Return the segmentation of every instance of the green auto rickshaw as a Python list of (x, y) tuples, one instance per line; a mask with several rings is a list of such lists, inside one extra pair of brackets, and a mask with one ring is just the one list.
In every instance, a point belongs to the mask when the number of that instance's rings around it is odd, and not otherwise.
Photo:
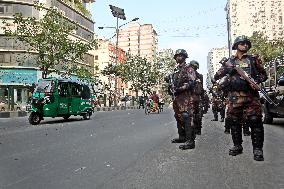
[(29, 120), (30, 124), (35, 125), (39, 124), (41, 120), (45, 117), (62, 117), (66, 120), (72, 115), (76, 116), (78, 115), (82, 116), (86, 120), (90, 119), (93, 111), (92, 108), (90, 96), (90, 91), (89, 86), (81, 82), (66, 79), (50, 78), (45, 79), (40, 79), (33, 93), (32, 98)]

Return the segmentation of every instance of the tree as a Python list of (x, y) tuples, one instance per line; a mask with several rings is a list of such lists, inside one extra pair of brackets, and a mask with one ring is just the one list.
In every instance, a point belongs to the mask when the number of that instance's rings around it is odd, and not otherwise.
[(131, 84), (131, 88), (138, 94), (138, 91), (142, 91), (143, 96), (144, 95), (152, 93), (151, 92), (151, 88), (157, 84), (158, 80), (159, 72), (156, 65), (152, 63), (148, 62), (146, 58), (143, 58), (137, 55), (135, 56), (127, 55), (126, 61), (115, 66), (109, 65), (104, 71), (105, 75), (112, 74), (121, 78), (123, 82), (128, 82)]
[[(96, 39), (89, 42), (83, 42), (77, 39), (78, 40), (71, 39), (71, 35), (77, 28), (76, 24), (69, 22), (56, 8), (45, 8), (43, 4), (35, 3), (36, 9), (46, 11), (44, 17), (38, 20), (34, 17), (23, 17), (21, 13), (14, 14), (13, 22), (14, 28), (10, 28), (11, 23), (8, 20), (4, 21), (5, 26), (3, 28), (7, 36), (14, 38), (27, 44), (28, 52), (37, 52), (36, 62), (42, 72), (42, 78), (46, 78), (49, 73), (53, 72), (60, 73), (64, 70), (65, 74), (73, 74), (82, 73), (82, 67), (78, 66), (78, 62), (83, 61), (83, 55), (97, 45)], [(86, 74), (84, 69), (84, 75)]]
[(283, 44), (284, 44), (283, 40), (279, 39), (275, 40), (268, 40), (268, 37), (263, 34), (264, 33), (258, 32), (254, 32), (252, 36), (248, 39), (250, 39), (252, 44), (252, 48), (250, 50), (251, 53), (256, 54), (260, 54), (263, 59), (265, 63), (267, 63), (271, 61), (277, 57), (283, 54), (284, 50), (284, 48)]
[[(283, 39), (279, 39), (269, 40), (267, 36), (260, 32), (254, 32), (252, 36), (250, 38), (252, 44), (252, 48), (250, 50), (251, 53), (260, 55), (264, 62), (264, 64), (268, 69), (269, 72), (271, 72), (271, 68), (276, 66), (277, 67), (284, 60), (280, 61), (279, 60), (279, 59), (283, 59), (284, 47), (284, 43)], [(277, 73), (273, 73), (270, 75), (274, 78), (275, 74), (278, 76), (277, 77), (282, 74), (284, 70), (282, 65), (278, 70), (277, 68)]]
[(174, 51), (171, 49), (166, 49), (160, 52), (159, 53), (156, 60), (156, 64), (159, 65), (159, 73), (160, 71), (159, 79), (159, 83), (161, 84), (163, 96), (166, 96), (168, 93), (168, 84), (164, 82), (164, 78), (170, 74), (173, 73), (174, 69), (176, 66), (176, 61), (173, 59), (174, 55)]

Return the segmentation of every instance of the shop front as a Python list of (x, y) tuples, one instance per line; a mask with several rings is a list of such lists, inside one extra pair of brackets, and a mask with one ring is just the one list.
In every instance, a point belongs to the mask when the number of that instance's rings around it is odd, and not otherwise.
[(40, 74), (39, 70), (38, 70), (34, 68), (3, 68), (4, 67), (0, 68), (0, 111), (26, 110), (27, 105), (29, 104), (32, 93), (35, 86), (37, 82), (41, 75)]

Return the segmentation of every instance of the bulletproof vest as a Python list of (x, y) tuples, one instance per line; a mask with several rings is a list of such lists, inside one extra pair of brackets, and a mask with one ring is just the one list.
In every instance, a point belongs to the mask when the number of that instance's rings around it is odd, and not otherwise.
[(194, 88), (194, 94), (195, 94), (199, 95), (203, 93), (203, 75), (198, 73), (199, 72), (196, 72), (197, 80), (196, 79), (197, 82), (195, 87)]
[(173, 82), (175, 87), (177, 88), (181, 87), (190, 80), (190, 77), (188, 71), (188, 67), (186, 66), (182, 66), (184, 67), (180, 67), (175, 69), (175, 73), (173, 75)]
[[(234, 66), (242, 68), (249, 76), (255, 79), (257, 75), (256, 66), (255, 68), (256, 62), (256, 61), (254, 57), (250, 55), (247, 55), (247, 57), (241, 60), (237, 60), (233, 58), (230, 58), (230, 61)], [(238, 74), (236, 73), (230, 77), (230, 90), (233, 91), (246, 91), (251, 90), (251, 87), (250, 87), (248, 82)]]

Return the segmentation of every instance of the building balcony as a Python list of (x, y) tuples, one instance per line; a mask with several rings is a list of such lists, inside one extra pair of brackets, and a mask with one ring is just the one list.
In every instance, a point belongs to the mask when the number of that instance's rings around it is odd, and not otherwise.
[(85, 4), (87, 3), (91, 3), (95, 1), (96, 0), (59, 0), (59, 1), (64, 3), (71, 7), (80, 13), (89, 18), (93, 17), (92, 16), (90, 12), (86, 9)]

